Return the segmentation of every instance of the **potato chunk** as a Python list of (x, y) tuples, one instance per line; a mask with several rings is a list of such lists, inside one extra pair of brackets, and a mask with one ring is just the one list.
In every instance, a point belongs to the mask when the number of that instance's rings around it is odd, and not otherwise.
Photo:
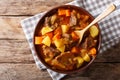
[(97, 35), (98, 37), (99, 32), (98, 28), (94, 25), (90, 27), (89, 32), (90, 30), (90, 34), (94, 39)]
[(54, 41), (55, 46), (58, 47), (62, 47), (64, 45), (63, 40), (64, 39), (58, 39)]
[(55, 46), (56, 46), (59, 51), (64, 52), (65, 48), (64, 41), (63, 39), (58, 39), (54, 41)]
[(43, 40), (42, 43), (46, 45), (46, 46), (50, 46), (51, 42), (51, 41), (50, 37), (46, 36)]
[(69, 26), (65, 25), (61, 25), (62, 32), (63, 34), (67, 32), (68, 32), (69, 28)]
[(60, 52), (64, 52), (65, 50), (65, 45), (64, 45), (60, 47), (57, 47), (57, 48)]
[(82, 65), (84, 61), (80, 56), (79, 57), (75, 57), (74, 60), (77, 60), (78, 64), (77, 62), (77, 67), (78, 69), (81, 65), (82, 67)]
[(84, 61), (89, 62), (91, 59), (89, 55), (88, 56), (88, 51), (86, 49), (82, 49), (81, 51), (81, 55)]
[(83, 59), (87, 62), (91, 61), (90, 60), (90, 56), (86, 53), (84, 57), (83, 55)]
[(54, 24), (56, 19), (57, 19), (57, 15), (53, 15), (52, 17), (51, 15), (51, 24)]
[(43, 35), (49, 32), (53, 31), (53, 29), (47, 26), (45, 27), (43, 27), (41, 31), (42, 35)]

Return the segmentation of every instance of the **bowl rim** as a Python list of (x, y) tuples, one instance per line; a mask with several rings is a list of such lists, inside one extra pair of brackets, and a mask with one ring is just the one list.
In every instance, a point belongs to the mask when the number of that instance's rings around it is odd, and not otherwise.
[(41, 61), (42, 64), (47, 68), (56, 72), (66, 74), (70, 74), (78, 72), (85, 70), (89, 65), (90, 67), (91, 62), (92, 64), (93, 62), (99, 53), (101, 45), (101, 31), (99, 26), (98, 23), (94, 24), (98, 27), (99, 31), (99, 34), (98, 39), (99, 37), (99, 41), (98, 44), (99, 42), (97, 49), (97, 55), (94, 56), (90, 62), (86, 65), (80, 68), (75, 70), (65, 71), (57, 70), (53, 69), (49, 66), (41, 59), (39, 54), (38, 54), (36, 50), (35, 46), (34, 42), (35, 44), (35, 36), (36, 30), (41, 20), (46, 17), (46, 15), (50, 13), (50, 12), (59, 8), (68, 7), (75, 8), (80, 10), (84, 12), (88, 15), (89, 15), (92, 20), (95, 18), (86, 10), (78, 6), (68, 4), (66, 5), (62, 5), (54, 7), (51, 9), (47, 11), (42, 15), (37, 24), (35, 27), (33, 34), (33, 42), (32, 40), (33, 44), (33, 48), (35, 52), (35, 54), (36, 54), (39, 61)]

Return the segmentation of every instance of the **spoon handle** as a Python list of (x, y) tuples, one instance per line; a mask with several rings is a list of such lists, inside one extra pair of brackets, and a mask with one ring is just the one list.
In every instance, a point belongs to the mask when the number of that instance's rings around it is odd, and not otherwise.
[(91, 26), (93, 25), (108, 15), (116, 9), (116, 6), (114, 4), (110, 4), (112, 5), (109, 5), (107, 9), (105, 10), (92, 21), (84, 30), (85, 31)]

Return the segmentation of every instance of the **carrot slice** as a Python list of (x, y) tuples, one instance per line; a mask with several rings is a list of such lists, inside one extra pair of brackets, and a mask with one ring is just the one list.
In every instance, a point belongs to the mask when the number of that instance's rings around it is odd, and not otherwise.
[(47, 37), (48, 35), (51, 40), (53, 37), (53, 32), (46, 33)]
[(60, 15), (61, 16), (66, 14), (66, 13), (65, 9), (58, 9), (58, 15)]
[(74, 32), (72, 32), (71, 35), (73, 40), (75, 40), (75, 41), (79, 39), (79, 36)]
[(65, 10), (66, 14), (66, 16), (70, 16), (71, 15), (70, 10)]
[(61, 37), (62, 31), (61, 27), (56, 27), (58, 28), (54, 30), (54, 35), (52, 39), (53, 40), (60, 39)]
[(62, 31), (61, 27), (57, 27), (54, 31), (54, 34), (58, 34), (56, 33), (62, 34)]
[(43, 39), (42, 36), (35, 36), (35, 43), (36, 45), (41, 44)]
[(70, 16), (70, 14), (71, 14), (69, 9), (58, 9), (58, 15), (63, 16), (61, 15)]
[(89, 49), (91, 50), (89, 51), (91, 55), (95, 55), (96, 53), (96, 48), (91, 48), (93, 49)]
[(52, 39), (53, 41), (56, 40), (60, 39), (61, 38), (61, 34), (58, 33), (54, 35)]
[(71, 52), (74, 53), (79, 53), (79, 49), (76, 47), (72, 47)]

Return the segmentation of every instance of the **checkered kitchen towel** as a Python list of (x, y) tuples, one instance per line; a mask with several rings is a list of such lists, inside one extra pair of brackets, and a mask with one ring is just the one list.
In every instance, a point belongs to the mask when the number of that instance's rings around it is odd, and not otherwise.
[[(72, 2), (67, 4), (75, 5), (83, 8), (90, 12), (94, 17), (95, 17), (103, 11), (110, 3), (114, 3), (116, 6), (117, 7), (116, 11), (115, 11), (107, 17), (101, 21), (99, 23), (100, 29), (101, 27), (102, 40), (102, 44), (100, 52), (101, 53), (119, 42), (120, 42), (120, 8), (119, 10), (120, 6), (120, 0), (116, 0), (115, 3), (114, 0), (75, 0)], [(40, 62), (35, 54), (35, 52), (33, 48), (32, 37), (33, 39), (33, 32), (35, 28), (36, 25), (41, 17), (45, 12), (43, 13), (41, 13), (26, 19), (22, 20), (21, 23), (22, 27), (27, 39), (31, 49), (34, 59), (37, 65), (40, 69), (46, 69), (46, 67)], [(52, 78), (54, 80), (59, 80), (65, 76), (66, 74), (57, 73), (48, 69), (47, 70)]]

